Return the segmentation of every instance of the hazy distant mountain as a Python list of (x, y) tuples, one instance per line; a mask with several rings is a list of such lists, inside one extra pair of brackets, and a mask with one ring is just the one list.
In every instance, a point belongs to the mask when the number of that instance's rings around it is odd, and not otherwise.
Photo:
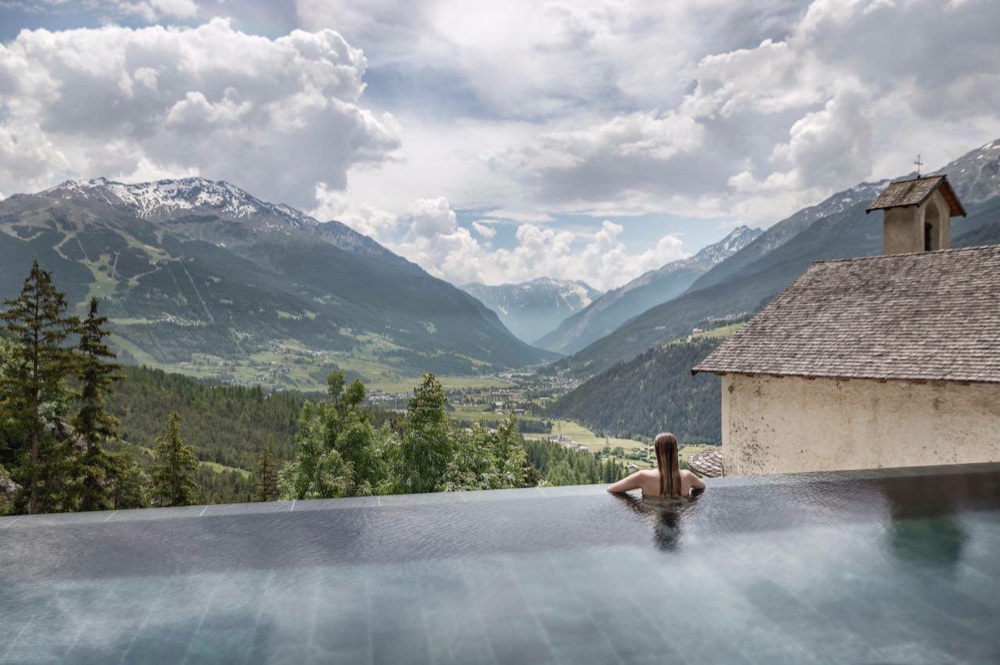
[(692, 257), (671, 262), (656, 270), (647, 272), (623, 286), (606, 293), (581, 311), (568, 318), (558, 328), (536, 341), (536, 346), (563, 353), (573, 353), (608, 334), (630, 319), (683, 293), (696, 279), (714, 266), (740, 250), (760, 235), (762, 230), (740, 226), (720, 241), (704, 248)]
[(267, 203), (228, 183), (191, 178), (130, 185), (100, 179), (66, 183), (37, 194), (12, 196), (0, 203), (0, 296), (10, 297), (17, 293), (34, 257), (55, 276), (57, 285), (78, 305), (90, 295), (102, 296), (118, 343), (135, 359), (179, 364), (200, 353), (226, 360), (277, 350), (276, 344), (291, 344), (308, 350), (334, 352), (412, 374), (421, 371), (460, 373), (488, 367), (519, 366), (539, 361), (546, 355), (515, 338), (491, 311), (465, 293), (338, 222), (322, 223), (289, 206)]
[[(619, 361), (628, 359), (664, 342), (687, 334), (693, 325), (706, 319), (755, 311), (793, 281), (815, 260), (877, 255), (882, 251), (882, 218), (880, 214), (866, 215), (865, 209), (888, 181), (877, 183), (865, 183), (832, 196), (818, 205), (802, 210), (768, 229), (755, 240), (699, 278), (685, 293), (670, 301), (651, 309), (573, 355), (554, 364), (552, 370), (568, 370), (579, 376), (594, 376)], [(1000, 242), (1000, 157), (1000, 140), (962, 156), (939, 172), (946, 173), (966, 207), (970, 216), (952, 219), (953, 247)]]
[(561, 280), (543, 277), (531, 281), (515, 284), (486, 285), (478, 283), (464, 284), (461, 288), (478, 299), (497, 314), (502, 322), (520, 339), (531, 342), (557, 326), (568, 317), (590, 304), (600, 293), (582, 281)]

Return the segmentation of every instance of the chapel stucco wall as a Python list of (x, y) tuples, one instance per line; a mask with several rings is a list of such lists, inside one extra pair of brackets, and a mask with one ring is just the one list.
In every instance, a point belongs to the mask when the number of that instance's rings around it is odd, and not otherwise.
[(721, 450), (727, 475), (742, 475), (1000, 461), (1000, 384), (915, 383), (900, 381), (809, 379), (794, 377), (749, 376), (728, 374), (723, 377), (722, 388), (723, 445)]
[(942, 193), (938, 189), (922, 205), (891, 208), (884, 211), (883, 230), (883, 254), (887, 255), (925, 251), (924, 221), (934, 223), (932, 250), (951, 248), (950, 208)]
[(923, 251), (924, 242), (923, 226), (926, 209), (922, 205), (920, 208), (910, 207), (889, 209), (884, 211), (883, 238), (883, 254), (888, 255)]

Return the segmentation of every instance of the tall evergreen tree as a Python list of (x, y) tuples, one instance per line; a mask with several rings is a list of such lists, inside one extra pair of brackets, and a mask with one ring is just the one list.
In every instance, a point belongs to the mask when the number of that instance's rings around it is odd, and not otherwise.
[(103, 450), (103, 442), (119, 439), (118, 420), (107, 410), (106, 399), (122, 376), (118, 373), (122, 366), (115, 362), (116, 356), (103, 340), (111, 334), (106, 328), (107, 317), (98, 316), (98, 299), (92, 298), (89, 304), (88, 316), (81, 323), (79, 331), (77, 376), (79, 380), (79, 392), (80, 408), (73, 422), (75, 431), (88, 444), (81, 471), (80, 510), (97, 510), (111, 507), (112, 501), (109, 490), (108, 477), (113, 465), (112, 458)]
[(158, 438), (154, 453), (156, 459), (152, 471), (153, 492), (158, 505), (167, 506), (189, 505), (193, 503), (197, 487), (194, 478), (197, 467), (197, 461), (193, 448), (183, 443), (180, 432), (180, 415), (173, 411), (168, 417), (164, 434)]
[(277, 467), (273, 457), (268, 449), (264, 448), (258, 457), (256, 469), (256, 479), (255, 490), (256, 500), (262, 502), (272, 501), (277, 499), (279, 494)]
[(403, 435), (400, 450), (400, 465), (399, 475), (400, 489), (404, 492), (418, 493), (435, 491), (443, 484), (453, 452), (453, 439), (445, 410), (447, 400), (440, 382), (430, 373), (425, 373), (420, 386), (416, 387), (408, 405), (406, 428)]
[(6, 332), (13, 343), (7, 369), (0, 377), (0, 397), (3, 411), (13, 422), (20, 435), (15, 437), (13, 448), (17, 456), (14, 474), (23, 486), (26, 497), (26, 511), (30, 514), (65, 507), (68, 479), (73, 476), (74, 447), (60, 421), (66, 410), (64, 377), (74, 372), (75, 354), (65, 346), (67, 339), (79, 327), (79, 319), (68, 315), (65, 296), (53, 287), (51, 273), (41, 269), (35, 261), (18, 297), (4, 302), (6, 310), (0, 314)]
[(106, 480), (107, 484), (110, 506), (113, 510), (143, 508), (149, 505), (148, 491), (150, 480), (135, 457), (131, 446), (125, 446), (120, 452), (107, 456), (108, 463)]
[(328, 401), (315, 403), (308, 402), (303, 406), (296, 435), (297, 447), (294, 460), (281, 473), (282, 492), (286, 497), (298, 499), (367, 495), (389, 492), (391, 483), (386, 457), (389, 451), (387, 429), (377, 430), (371, 425), (369, 413), (364, 409), (365, 387), (358, 379), (345, 388), (344, 374), (334, 370), (328, 377)]
[(92, 298), (89, 304), (88, 316), (80, 324), (77, 371), (80, 382), (80, 409), (74, 421), (74, 427), (77, 433), (83, 437), (91, 448), (100, 448), (103, 442), (118, 439), (118, 421), (107, 409), (106, 398), (113, 390), (116, 383), (123, 379), (120, 373), (121, 365), (116, 362), (116, 355), (103, 340), (111, 334), (106, 328), (108, 317), (98, 316), (98, 299)]

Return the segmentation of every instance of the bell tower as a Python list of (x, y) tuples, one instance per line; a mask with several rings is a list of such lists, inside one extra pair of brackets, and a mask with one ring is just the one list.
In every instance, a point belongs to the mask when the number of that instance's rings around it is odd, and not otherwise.
[(935, 175), (894, 182), (884, 189), (867, 209), (866, 213), (883, 209), (884, 217), (883, 255), (947, 249), (951, 247), (950, 219), (955, 216), (966, 216), (966, 212), (950, 185), (945, 175)]

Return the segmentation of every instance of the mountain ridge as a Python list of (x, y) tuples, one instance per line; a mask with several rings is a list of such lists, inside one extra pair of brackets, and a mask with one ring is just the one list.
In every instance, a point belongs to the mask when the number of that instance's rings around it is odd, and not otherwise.
[(17, 194), (0, 201), (0, 296), (13, 297), (34, 256), (50, 271), (75, 305), (94, 295), (102, 297), (119, 345), (136, 359), (167, 366), (195, 360), (196, 353), (218, 358), (221, 365), (233, 359), (264, 359), (285, 341), (304, 352), (323, 352), (329, 366), (359, 362), (372, 371), (475, 373), (491, 368), (522, 366), (553, 357), (516, 339), (492, 312), (472, 297), (337, 221), (321, 222), (289, 206), (264, 202), (232, 184), (197, 177), (127, 185), (104, 179), (70, 181), (36, 194)]
[[(687, 291), (672, 300), (652, 308), (581, 350), (550, 365), (547, 371), (568, 372), (574, 376), (591, 377), (599, 374), (615, 363), (627, 360), (661, 343), (686, 335), (697, 322), (716, 317), (737, 316), (755, 311), (788, 285), (815, 260), (847, 258), (880, 254), (882, 249), (882, 221), (866, 213), (867, 205), (889, 181), (860, 184), (832, 195), (820, 203), (801, 210), (771, 227), (759, 237), (700, 277)], [(1000, 176), (1000, 140), (968, 152), (935, 173), (946, 173), (970, 215), (952, 220), (952, 242), (955, 247), (986, 242), (1000, 242)], [(967, 187), (978, 188), (972, 197), (965, 197)]]
[(558, 328), (535, 340), (537, 346), (561, 353), (574, 353), (613, 331), (635, 316), (682, 293), (702, 275), (727, 257), (740, 250), (762, 233), (759, 229), (739, 226), (719, 241), (703, 248), (693, 256), (668, 263), (655, 270), (649, 271), (621, 287), (609, 291), (561, 323)]

